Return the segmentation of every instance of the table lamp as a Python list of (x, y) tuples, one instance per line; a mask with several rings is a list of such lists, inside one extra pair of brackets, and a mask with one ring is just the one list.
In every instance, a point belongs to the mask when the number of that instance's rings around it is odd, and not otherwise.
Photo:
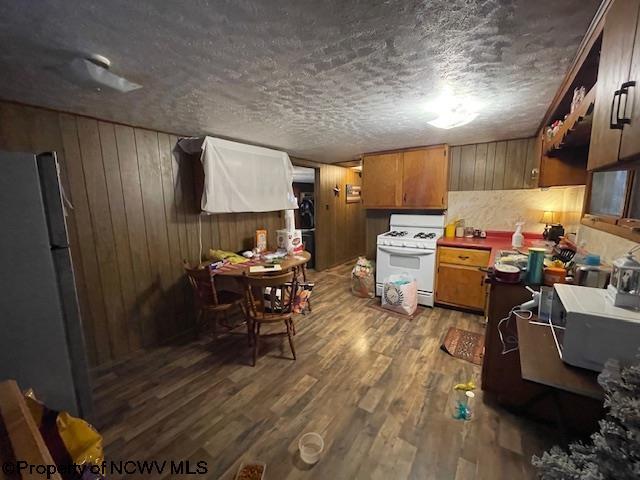
[(563, 226), (559, 223), (554, 222), (557, 218), (556, 212), (550, 211), (543, 211), (542, 218), (541, 216), (540, 223), (545, 223), (545, 228), (543, 232), (543, 239), (558, 242), (561, 236), (565, 234)]

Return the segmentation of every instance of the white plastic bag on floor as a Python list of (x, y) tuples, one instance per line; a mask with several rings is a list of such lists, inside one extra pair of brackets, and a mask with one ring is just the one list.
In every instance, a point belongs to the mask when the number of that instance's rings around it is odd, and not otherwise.
[(417, 283), (414, 278), (407, 274), (399, 274), (395, 275), (391, 275), (385, 279), (383, 286), (382, 301), (382, 307), (402, 314), (412, 315), (417, 308)]

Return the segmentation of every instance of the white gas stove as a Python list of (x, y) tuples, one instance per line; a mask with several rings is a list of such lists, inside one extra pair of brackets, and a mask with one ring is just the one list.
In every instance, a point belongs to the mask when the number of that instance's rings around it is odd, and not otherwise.
[(385, 279), (392, 274), (406, 273), (416, 279), (418, 290), (418, 303), (427, 306), (434, 306), (435, 258), (437, 240), (444, 234), (445, 215), (416, 215), (392, 214), (390, 221), (390, 231), (377, 236), (376, 285), (376, 294), (381, 296)]

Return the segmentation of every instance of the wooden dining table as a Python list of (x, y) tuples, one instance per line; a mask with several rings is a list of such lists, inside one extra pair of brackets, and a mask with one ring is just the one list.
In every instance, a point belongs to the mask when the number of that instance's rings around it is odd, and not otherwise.
[[(247, 265), (243, 264), (235, 264), (232, 266), (223, 266), (213, 271), (216, 278), (216, 287), (241, 293), (242, 289), (241, 277), (249, 272), (251, 266), (266, 265), (270, 265), (274, 262), (264, 261), (247, 261)], [(298, 281), (307, 282), (306, 265), (311, 258), (311, 254), (307, 251), (301, 251), (303, 252), (293, 253), (279, 259), (278, 263), (282, 268), (274, 273), (282, 273), (293, 270)], [(203, 268), (212, 263), (210, 260), (199, 265)], [(311, 302), (307, 301), (308, 308), (311, 312)], [(260, 272), (264, 274), (270, 272)]]
[[(280, 272), (285, 272), (294, 269), (300, 269), (304, 279), (306, 282), (306, 265), (311, 258), (311, 254), (307, 251), (301, 251), (303, 252), (293, 253), (281, 258), (279, 264), (281, 268)], [(231, 268), (224, 266), (214, 271), (215, 276), (240, 277), (249, 272), (251, 266), (270, 265), (273, 263), (267, 261), (251, 262), (251, 261), (246, 264), (234, 264)], [(211, 261), (201, 263), (201, 266), (204, 267), (212, 263)]]

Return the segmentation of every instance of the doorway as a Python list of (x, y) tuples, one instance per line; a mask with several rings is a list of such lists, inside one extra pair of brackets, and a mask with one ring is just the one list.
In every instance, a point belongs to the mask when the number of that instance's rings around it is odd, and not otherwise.
[(295, 224), (296, 228), (301, 230), (302, 236), (302, 240), (306, 250), (311, 254), (311, 258), (308, 264), (308, 268), (315, 268), (316, 247), (315, 249), (316, 233), (316, 180), (318, 176), (315, 168), (299, 166), (294, 166), (293, 181), (292, 185), (294, 194), (297, 200), (298, 208), (295, 212)]

